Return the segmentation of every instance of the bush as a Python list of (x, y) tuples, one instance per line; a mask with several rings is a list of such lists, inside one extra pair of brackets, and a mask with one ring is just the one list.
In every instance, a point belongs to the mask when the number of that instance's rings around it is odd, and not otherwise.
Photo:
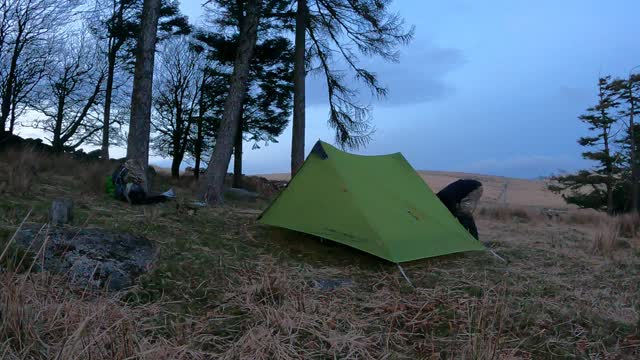
[(478, 213), (480, 217), (503, 222), (521, 222), (528, 223), (541, 221), (543, 218), (542, 214), (534, 211), (534, 210), (522, 207), (484, 207), (479, 209)]
[(82, 190), (87, 193), (101, 194), (105, 192), (105, 182), (106, 176), (111, 174), (113, 164), (109, 162), (104, 162), (97, 160), (78, 160), (67, 154), (51, 154), (29, 150), (9, 150), (0, 153), (0, 168), (4, 168), (0, 173), (0, 192), (7, 192), (18, 195), (23, 195), (31, 192), (38, 179), (46, 175), (53, 174), (73, 176), (81, 180)]
[(591, 252), (596, 255), (611, 256), (613, 251), (616, 247), (619, 239), (620, 233), (620, 222), (616, 219), (612, 219), (614, 220), (602, 225), (595, 235), (593, 241)]
[(618, 216), (617, 220), (619, 223), (620, 231), (620, 235), (624, 237), (631, 238), (635, 238), (640, 230), (640, 215), (636, 214), (626, 214)]

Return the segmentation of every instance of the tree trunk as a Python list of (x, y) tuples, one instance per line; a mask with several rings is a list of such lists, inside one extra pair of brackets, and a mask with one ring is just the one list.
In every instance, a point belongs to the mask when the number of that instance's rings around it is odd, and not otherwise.
[(102, 134), (101, 154), (102, 160), (109, 160), (110, 156), (109, 154), (110, 136), (110, 114), (112, 99), (114, 76), (116, 59), (116, 55), (112, 49), (108, 56), (107, 80), (105, 92), (104, 109), (104, 114)]
[(614, 183), (613, 172), (613, 165), (611, 159), (609, 143), (609, 134), (606, 130), (603, 137), (604, 145), (604, 150), (606, 158), (606, 172), (607, 180), (606, 184), (607, 200), (607, 213), (612, 216), (613, 213), (613, 187)]
[(179, 179), (180, 173), (180, 166), (182, 162), (184, 157), (184, 153), (175, 153), (172, 160), (171, 171), (171, 176), (176, 179)]
[(148, 164), (151, 108), (154, 60), (160, 4), (160, 0), (144, 0), (141, 30), (137, 46), (132, 99), (131, 108), (131, 115), (128, 139), (127, 154), (127, 159), (139, 159), (146, 167)]
[(18, 104), (17, 103), (17, 98), (14, 96), (12, 100), (11, 110), (10, 113), (10, 117), (9, 134), (13, 134), (16, 121), (16, 109)]
[(204, 139), (203, 131), (205, 111), (204, 102), (204, 89), (206, 81), (206, 75), (203, 75), (202, 81), (200, 86), (201, 90), (198, 102), (198, 118), (196, 124), (197, 127), (196, 132), (196, 141), (194, 145), (194, 154), (195, 158), (194, 173), (195, 180), (199, 180), (200, 170), (201, 164), (202, 150)]
[(62, 125), (64, 117), (64, 110), (66, 99), (64, 94), (60, 94), (58, 100), (54, 129), (53, 133), (52, 146), (54, 152), (62, 152), (64, 147), (62, 136)]
[(631, 79), (630, 79), (628, 84), (629, 88), (630, 115), (629, 120), (629, 130), (631, 153), (630, 152), (631, 171), (632, 193), (632, 200), (631, 204), (632, 212), (636, 213), (640, 212), (638, 195), (638, 166), (636, 156), (636, 147), (635, 130), (634, 121), (635, 101), (633, 91), (633, 83)]
[(9, 72), (6, 80), (5, 85), (0, 112), (0, 120), (1, 128), (0, 135), (4, 135), (7, 120), (9, 117), (12, 103), (17, 67), (17, 62), (21, 52), (22, 46), (21, 40), (22, 36), (22, 30), (19, 30), (18, 36), (15, 42), (11, 58)]
[(295, 48), (294, 59), (294, 104), (292, 134), (291, 163), (291, 177), (295, 174), (304, 161), (305, 145), (305, 48), (305, 43), (307, 12), (307, 0), (298, 0), (296, 20)]
[(236, 135), (234, 149), (234, 163), (233, 188), (242, 188), (242, 167), (243, 145), (243, 125), (244, 121), (242, 111), (239, 117), (238, 129)]
[(234, 70), (230, 80), (230, 88), (225, 103), (222, 121), (216, 140), (216, 144), (208, 165), (208, 169), (201, 190), (204, 200), (211, 204), (219, 204), (223, 202), (223, 190), (225, 177), (228, 167), (238, 126), (239, 117), (247, 90), (247, 85), (250, 65), (257, 39), (257, 29), (260, 17), (261, 6), (262, 0), (248, 0), (245, 17), (241, 21), (238, 47), (234, 66)]
[(197, 181), (199, 178), (201, 163), (203, 140), (203, 120), (201, 114), (197, 121), (197, 130), (196, 141), (194, 145), (194, 155), (195, 159), (194, 172), (194, 176)]
[(183, 113), (181, 103), (176, 100), (174, 105), (176, 109), (176, 124), (175, 129), (173, 133), (172, 145), (173, 149), (173, 158), (171, 172), (173, 178), (178, 179), (179, 177), (179, 167), (183, 157), (182, 144), (183, 130), (183, 121), (182, 116)]

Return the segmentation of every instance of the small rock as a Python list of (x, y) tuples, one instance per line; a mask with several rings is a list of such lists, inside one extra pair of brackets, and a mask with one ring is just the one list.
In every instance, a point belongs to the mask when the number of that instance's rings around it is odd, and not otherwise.
[(623, 240), (617, 240), (615, 244), (615, 247), (619, 249), (627, 249), (631, 248), (631, 244), (627, 241)]
[(157, 173), (154, 167), (150, 166), (147, 167), (146, 175), (147, 191), (151, 191), (155, 183), (155, 180)]
[(244, 189), (236, 188), (230, 188), (225, 191), (225, 197), (235, 200), (246, 201), (251, 202), (255, 202), (259, 195), (258, 193), (252, 192)]
[(96, 228), (86, 229), (73, 229), (66, 227), (54, 227), (42, 232), (38, 231), (41, 226), (28, 225), (22, 228), (16, 235), (15, 241), (16, 245), (24, 249), (42, 249), (42, 258), (34, 266), (35, 270), (45, 270), (57, 273), (68, 274), (72, 284), (80, 287), (105, 288), (112, 290), (119, 290), (127, 288), (133, 285), (137, 277), (148, 271), (157, 254), (157, 249), (151, 241), (143, 237)]
[(329, 291), (349, 287), (353, 285), (353, 281), (349, 279), (317, 279), (313, 281), (313, 287), (320, 290)]
[(73, 219), (73, 201), (67, 198), (63, 198), (54, 200), (50, 209), (49, 215), (49, 219), (50, 223), (54, 226), (61, 226), (70, 223)]

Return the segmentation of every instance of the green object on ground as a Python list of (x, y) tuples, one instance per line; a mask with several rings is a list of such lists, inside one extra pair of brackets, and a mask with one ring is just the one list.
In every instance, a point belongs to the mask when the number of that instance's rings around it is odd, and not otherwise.
[(378, 156), (363, 156), (345, 153), (326, 143), (318, 141), (303, 165), (282, 193), (259, 217), (260, 223), (289, 229), (314, 235), (347, 245), (396, 263), (460, 252), (485, 249), (484, 245), (475, 239), (460, 224), (400, 153)]
[(111, 175), (110, 175), (106, 177), (105, 188), (106, 193), (113, 196), (115, 193), (115, 186), (113, 182), (112, 177)]

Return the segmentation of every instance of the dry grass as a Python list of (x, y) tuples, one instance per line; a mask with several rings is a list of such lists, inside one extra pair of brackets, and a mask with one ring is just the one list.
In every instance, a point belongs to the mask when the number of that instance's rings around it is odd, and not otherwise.
[(371, 297), (363, 297), (353, 288), (325, 291), (313, 288), (308, 279), (293, 268), (276, 264), (271, 258), (264, 257), (223, 281), (226, 291), (220, 304), (208, 312), (195, 316), (180, 317), (163, 307), (161, 302), (149, 305), (133, 305), (122, 301), (123, 294), (112, 294), (68, 287), (66, 278), (45, 273), (23, 273), (7, 272), (0, 275), (0, 315), (0, 358), (6, 359), (273, 359), (352, 358), (396, 358), (408, 350), (427, 358), (495, 359), (520, 352), (515, 349), (503, 350), (504, 286), (496, 288), (486, 283), (483, 297), (474, 298), (458, 290), (445, 289), (398, 292), (401, 285), (392, 277), (384, 274), (378, 290)]
[[(141, 278), (138, 285), (126, 293), (105, 293), (68, 287), (65, 277), (27, 271), (35, 256), (14, 256), (14, 270), (0, 274), (0, 358), (15, 359), (365, 359), (543, 359), (555, 358), (640, 359), (640, 240), (629, 236), (637, 227), (634, 219), (567, 213), (551, 219), (535, 208), (479, 209), (478, 224), (481, 238), (510, 263), (497, 262), (487, 253), (474, 252), (421, 260), (402, 265), (416, 288), (409, 287), (394, 265), (332, 242), (291, 234), (277, 236), (254, 222), (259, 210), (239, 203), (232, 206), (184, 211), (171, 202), (147, 207), (132, 207), (109, 199), (81, 194), (83, 178), (39, 167), (28, 197), (6, 193), (0, 208), (0, 240), (14, 231), (31, 205), (35, 208), (32, 218), (44, 221), (50, 200), (61, 195), (73, 197), (78, 205), (78, 223), (136, 233), (156, 241), (161, 251), (152, 271)], [(313, 286), (318, 279), (350, 280), (350, 286), (324, 291)], [(602, 230), (602, 250), (594, 251), (594, 232)], [(178, 194), (189, 194), (191, 184), (179, 183)]]
[(584, 210), (572, 210), (561, 216), (561, 220), (565, 223), (575, 225), (582, 225), (593, 226), (608, 221), (608, 215), (605, 213), (596, 211), (594, 210), (586, 209)]
[(6, 174), (6, 178), (2, 180), (2, 188), (3, 192), (10, 192), (18, 194), (24, 194), (30, 191), (35, 180), (40, 166), (40, 157), (36, 154), (32, 152), (21, 152), (11, 151), (3, 155), (5, 157), (2, 159), (8, 163)]
[[(149, 331), (154, 325), (148, 320), (156, 318), (160, 312), (160, 305), (152, 305), (133, 307), (121, 301), (122, 294), (110, 294), (88, 289), (70, 288), (66, 277), (47, 273), (31, 273), (38, 259), (36, 255), (31, 257), (24, 255), (20, 260), (20, 264), (29, 259), (24, 267), (18, 266), (24, 272), (18, 273), (11, 269), (0, 270), (0, 358), (9, 360), (18, 359), (126, 359), (138, 358), (171, 359), (179, 358), (185, 351), (179, 347), (155, 336)], [(2, 256), (10, 255), (10, 240), (1, 253), (0, 264), (3, 264)], [(40, 253), (35, 248), (33, 253)]]
[(636, 214), (626, 214), (618, 217), (618, 220), (620, 228), (620, 232), (621, 236), (631, 238), (635, 238), (640, 231), (640, 215)]
[[(503, 288), (495, 289), (488, 285), (484, 296), (478, 299), (458, 291), (420, 289), (415, 292), (399, 292), (392, 287), (382, 287), (370, 296), (362, 298), (357, 289), (348, 288), (326, 291), (316, 289), (299, 273), (265, 260), (259, 269), (245, 269), (229, 283), (235, 285), (226, 294), (222, 305), (198, 320), (191, 336), (198, 345), (213, 350), (217, 359), (307, 359), (322, 358), (369, 359), (402, 358), (411, 352), (420, 358), (443, 358), (482, 359), (504, 358), (506, 355), (520, 353), (517, 349), (503, 349), (502, 343), (507, 339), (502, 324), (504, 317)], [(224, 330), (206, 328), (213, 323), (224, 324)], [(400, 286), (391, 278), (380, 279)]]
[(45, 154), (28, 150), (10, 150), (0, 153), (0, 164), (7, 169), (0, 174), (0, 192), (8, 192), (21, 195), (27, 195), (31, 193), (35, 184), (41, 184), (47, 181), (47, 177), (54, 174), (74, 177), (81, 180), (78, 184), (82, 192), (93, 194), (104, 194), (106, 177), (111, 174), (113, 164), (96, 161), (79, 161), (66, 154)]
[(478, 211), (478, 215), (483, 218), (504, 222), (515, 222), (534, 223), (543, 221), (545, 217), (541, 212), (530, 208), (518, 206), (502, 207), (504, 206), (495, 206), (493, 207), (481, 207)]
[(77, 294), (66, 286), (64, 279), (50, 276), (46, 274), (24, 274), (6, 273), (0, 275), (0, 284), (3, 290), (0, 294), (0, 311), (3, 315), (0, 327), (0, 359), (70, 359), (74, 358), (87, 359), (125, 359), (139, 354), (146, 353), (164, 358), (174, 350), (168, 344), (158, 342), (144, 336), (146, 324), (145, 319), (155, 311), (152, 307), (133, 309), (120, 302), (116, 296), (106, 296), (102, 294)]
[(615, 220), (610, 221), (610, 222), (602, 224), (595, 234), (591, 251), (594, 255), (598, 255), (611, 256), (613, 252), (618, 244), (619, 239), (620, 235), (620, 222)]

